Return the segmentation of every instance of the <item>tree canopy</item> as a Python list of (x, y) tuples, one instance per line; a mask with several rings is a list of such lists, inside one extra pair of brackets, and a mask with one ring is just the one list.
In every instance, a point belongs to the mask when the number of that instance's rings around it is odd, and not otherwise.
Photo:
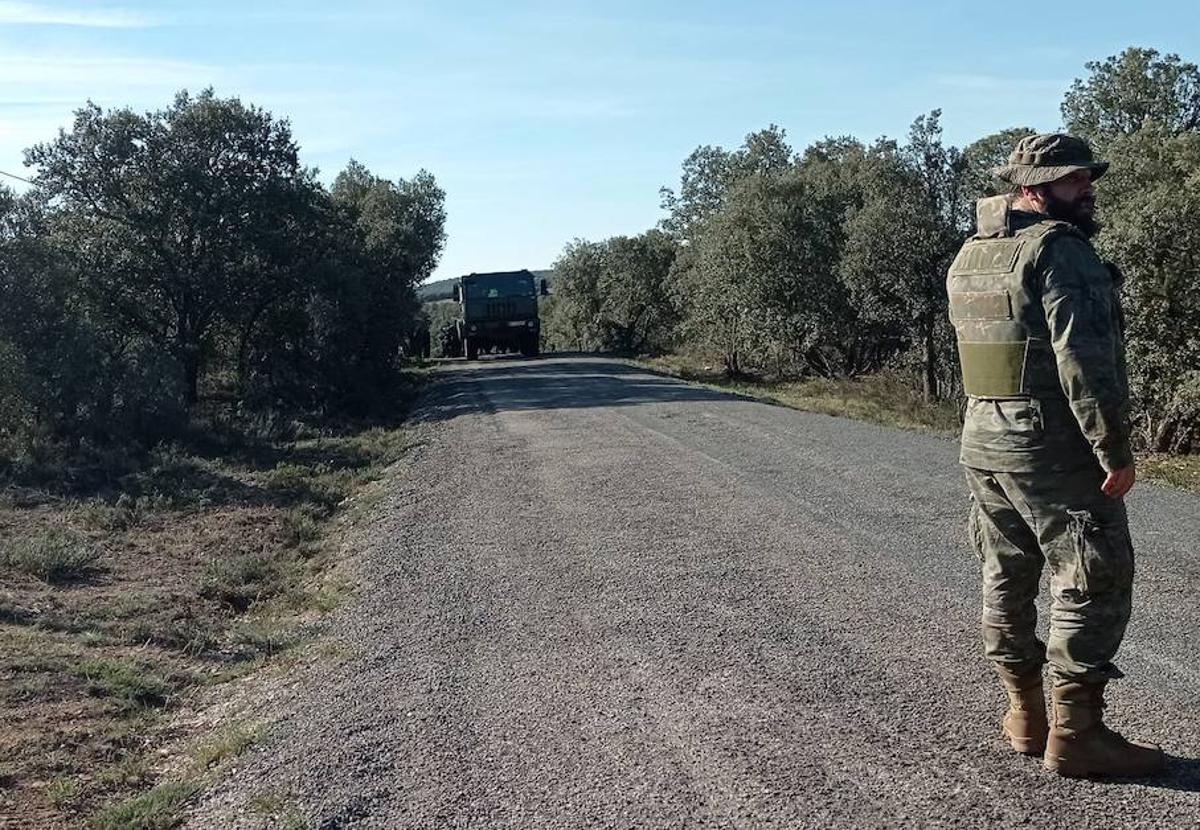
[(1146, 126), (1153, 126), (1170, 133), (1200, 130), (1200, 72), (1195, 64), (1184, 61), (1176, 54), (1161, 55), (1154, 49), (1130, 47), (1118, 55), (1087, 63), (1088, 77), (1075, 80), (1064, 98), (1061, 108), (1064, 123), (1068, 131), (1103, 146), (1118, 136), (1131, 134)]
[(364, 410), (387, 388), (400, 359), (404, 334), (423, 319), (413, 288), (432, 273), (444, 243), (444, 194), (426, 170), (407, 180), (386, 181), (352, 161), (328, 191), (302, 162), (288, 123), (255, 106), (205, 90), (197, 95), (180, 92), (168, 107), (146, 113), (84, 105), (68, 130), (26, 151), (35, 186), (21, 198), (0, 187), (0, 410), (6, 414), (0, 444), (39, 434), (70, 440), (158, 440), (182, 429), (204, 401), (228, 401), (233, 412), (294, 407)]
[[(577, 348), (690, 349), (723, 363), (729, 374), (847, 377), (888, 368), (906, 373), (927, 400), (960, 395), (956, 344), (946, 316), (945, 271), (962, 241), (973, 229), (975, 201), (1011, 189), (991, 175), (1032, 127), (1016, 126), (988, 134), (959, 149), (943, 141), (940, 109), (915, 118), (906, 140), (879, 139), (869, 144), (849, 136), (827, 137), (796, 154), (777, 125), (752, 133), (735, 149), (702, 144), (683, 160), (678, 187), (660, 189), (665, 215), (660, 226), (676, 245), (665, 292), (652, 294), (657, 319), (676, 322), (643, 345), (604, 334), (615, 296), (628, 287), (604, 277), (616, 240), (572, 242), (558, 262), (562, 275), (547, 326), (557, 340)], [(1200, 234), (1200, 71), (1177, 55), (1133, 47), (1088, 65), (1064, 96), (1061, 112), (1067, 129), (1090, 140), (1097, 155), (1112, 161), (1111, 172), (1097, 184), (1103, 229), (1096, 241), (1100, 251), (1124, 268), (1129, 360), (1136, 414), (1146, 446), (1183, 452), (1200, 446)]]

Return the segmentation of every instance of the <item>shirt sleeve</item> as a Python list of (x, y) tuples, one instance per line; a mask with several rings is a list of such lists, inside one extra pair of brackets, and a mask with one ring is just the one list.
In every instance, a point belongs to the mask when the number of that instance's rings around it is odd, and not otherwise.
[(1128, 422), (1128, 395), (1122, 362), (1123, 350), (1113, 276), (1086, 240), (1065, 234), (1049, 240), (1041, 255), (1043, 284), (1042, 300), (1061, 386), (1078, 425), (1102, 467), (1109, 472), (1126, 467), (1133, 463)]

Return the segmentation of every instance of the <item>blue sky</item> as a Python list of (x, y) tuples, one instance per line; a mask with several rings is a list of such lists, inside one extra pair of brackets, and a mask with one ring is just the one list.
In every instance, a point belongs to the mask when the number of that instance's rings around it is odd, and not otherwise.
[(1200, 62), (1200, 16), (1193, 2), (1038, 4), (1027, 6), (921, 2), (614, 2), (313, 2), (0, 2), (0, 170), (22, 173), (22, 148), (52, 137), (88, 97), (105, 107), (160, 108), (177, 89), (213, 86), (220, 95), (240, 97), (290, 119), (306, 163), (319, 167), (326, 182), (353, 157), (390, 179), (428, 168), (447, 191), (448, 241), (437, 279), (473, 271), (547, 267), (568, 240), (641, 232), (660, 219), (658, 188), (676, 184), (681, 160), (699, 144), (737, 145), (746, 133), (777, 122), (798, 150), (824, 135), (902, 136), (915, 116), (940, 106), (947, 139), (957, 145), (1010, 125), (1056, 129), (1061, 94), (1090, 61), (1138, 44)]

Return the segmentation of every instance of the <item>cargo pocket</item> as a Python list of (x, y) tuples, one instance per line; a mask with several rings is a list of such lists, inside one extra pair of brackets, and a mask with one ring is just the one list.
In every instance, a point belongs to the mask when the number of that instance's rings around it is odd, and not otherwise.
[(1089, 511), (1069, 511), (1073, 560), (1072, 565), (1072, 586), (1085, 596), (1095, 596), (1114, 591), (1127, 591), (1132, 582), (1134, 565), (1132, 545), (1127, 528), (1122, 525), (1101, 524)]

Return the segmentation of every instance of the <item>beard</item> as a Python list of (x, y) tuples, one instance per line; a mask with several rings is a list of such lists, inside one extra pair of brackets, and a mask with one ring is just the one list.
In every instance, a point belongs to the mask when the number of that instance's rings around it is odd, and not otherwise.
[(1074, 200), (1068, 200), (1060, 199), (1047, 188), (1042, 193), (1046, 208), (1046, 213), (1052, 218), (1070, 222), (1074, 225), (1090, 239), (1100, 230), (1100, 225), (1094, 217), (1094, 200), (1084, 197)]

